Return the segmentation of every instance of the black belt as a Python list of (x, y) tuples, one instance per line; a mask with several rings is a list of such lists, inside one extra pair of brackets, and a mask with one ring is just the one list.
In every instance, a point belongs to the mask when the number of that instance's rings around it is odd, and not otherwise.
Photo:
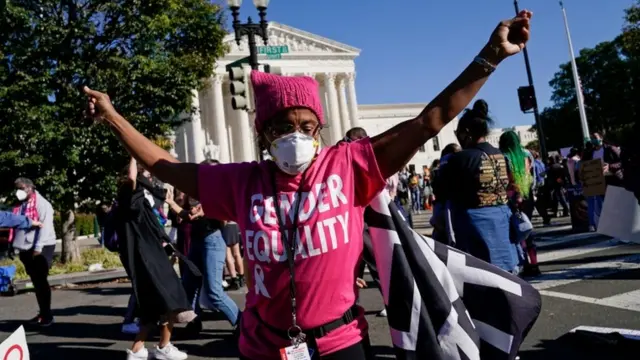
[[(307, 339), (311, 338), (316, 339), (326, 336), (328, 333), (354, 321), (356, 317), (360, 312), (360, 308), (356, 305), (354, 305), (343, 314), (340, 318), (315, 328), (311, 329), (303, 329), (302, 331), (307, 337)], [(263, 325), (273, 333), (285, 339), (290, 339), (287, 330), (278, 329), (264, 322), (256, 311), (252, 309), (251, 310), (260, 322)]]

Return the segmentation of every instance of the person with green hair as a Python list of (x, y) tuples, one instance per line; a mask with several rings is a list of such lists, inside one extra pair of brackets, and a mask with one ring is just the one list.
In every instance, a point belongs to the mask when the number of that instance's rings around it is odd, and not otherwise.
[[(509, 178), (508, 194), (514, 205), (531, 219), (534, 206), (534, 195), (532, 190), (534, 183), (534, 179), (532, 171), (533, 160), (531, 155), (521, 144), (519, 135), (513, 131), (507, 131), (500, 136), (499, 143), (499, 148), (506, 159)], [(523, 256), (525, 263), (522, 276), (535, 276), (541, 274), (537, 262), (537, 251), (532, 236), (530, 236), (520, 245), (525, 249), (526, 256)]]
[(530, 154), (527, 153), (521, 144), (520, 139), (517, 133), (513, 131), (507, 131), (500, 136), (499, 143), (499, 148), (508, 160), (508, 166), (511, 179), (510, 187), (512, 187), (514, 198), (523, 201), (531, 197), (531, 188), (533, 184), (533, 177), (531, 173), (531, 163)]

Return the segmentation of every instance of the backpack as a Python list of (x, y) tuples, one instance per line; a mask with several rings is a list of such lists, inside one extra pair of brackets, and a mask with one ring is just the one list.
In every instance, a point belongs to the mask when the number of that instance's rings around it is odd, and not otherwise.
[(114, 202), (111, 208), (107, 214), (105, 218), (104, 225), (104, 229), (102, 237), (103, 246), (109, 250), (113, 252), (118, 252), (119, 246), (118, 236), (117, 231), (117, 225), (118, 223), (116, 215), (117, 209), (117, 202)]

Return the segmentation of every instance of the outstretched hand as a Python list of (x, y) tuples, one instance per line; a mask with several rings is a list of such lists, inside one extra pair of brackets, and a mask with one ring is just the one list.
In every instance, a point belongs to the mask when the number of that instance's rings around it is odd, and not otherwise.
[(91, 89), (84, 85), (83, 91), (88, 97), (87, 115), (97, 121), (102, 121), (109, 115), (115, 114), (116, 112), (112, 104), (108, 95)]
[(165, 197), (165, 201), (166, 203), (172, 205), (170, 204), (175, 203), (174, 194), (174, 192), (170, 190), (169, 189), (166, 193)]
[(498, 61), (518, 53), (525, 47), (530, 37), (530, 20), (532, 17), (532, 12), (527, 10), (521, 10), (516, 17), (509, 20), (505, 20), (500, 23), (493, 32), (491, 36), (488, 44)]

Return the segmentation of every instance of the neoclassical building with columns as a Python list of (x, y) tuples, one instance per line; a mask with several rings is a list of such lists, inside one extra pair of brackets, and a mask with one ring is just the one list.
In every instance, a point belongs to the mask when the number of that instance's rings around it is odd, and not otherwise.
[[(355, 59), (360, 55), (360, 49), (332, 40), (275, 22), (269, 22), (269, 46), (278, 46), (286, 51), (277, 56), (260, 54), (258, 62), (280, 68), (283, 76), (310, 76), (318, 80), (327, 126), (321, 132), (326, 145), (334, 144), (344, 137), (346, 130), (357, 126), (365, 128), (371, 137), (405, 120), (417, 116), (426, 104), (359, 105), (357, 100)], [(248, 56), (249, 52), (246, 38), (238, 47), (231, 33), (223, 41), (231, 48), (227, 55), (217, 62), (215, 72), (204, 90), (194, 91), (194, 106), (200, 110), (187, 122), (175, 130), (174, 155), (183, 161), (200, 162), (206, 159), (217, 159), (223, 163), (253, 161), (260, 159), (256, 141), (256, 135), (253, 125), (254, 113), (232, 109), (229, 81), (224, 66)], [(438, 158), (443, 147), (456, 140), (453, 130), (456, 125), (454, 119), (438, 136), (427, 143), (410, 163), (418, 169)]]

